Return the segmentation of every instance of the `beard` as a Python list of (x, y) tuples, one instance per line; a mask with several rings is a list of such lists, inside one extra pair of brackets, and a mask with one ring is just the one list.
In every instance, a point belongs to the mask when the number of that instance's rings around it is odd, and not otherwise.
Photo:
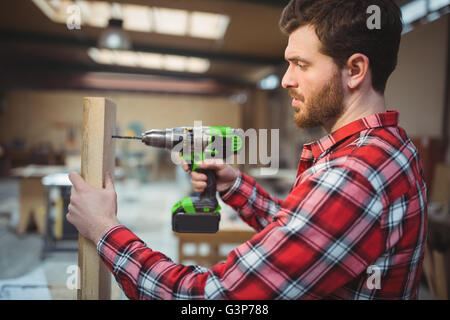
[(310, 99), (305, 102), (305, 98), (303, 95), (297, 94), (293, 88), (288, 89), (290, 95), (303, 103), (302, 107), (294, 107), (295, 111), (294, 116), (294, 121), (298, 127), (303, 129), (321, 126), (339, 117), (344, 111), (343, 101), (344, 95), (339, 71), (336, 71), (331, 78), (328, 83), (323, 86), (317, 93), (313, 93)]

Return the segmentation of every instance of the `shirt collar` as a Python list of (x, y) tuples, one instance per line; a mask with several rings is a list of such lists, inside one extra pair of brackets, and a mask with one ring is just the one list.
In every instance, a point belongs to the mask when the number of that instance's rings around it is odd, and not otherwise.
[(399, 116), (398, 111), (392, 110), (388, 110), (387, 112), (374, 114), (368, 116), (354, 121), (344, 126), (316, 141), (304, 145), (304, 152), (307, 150), (311, 150), (313, 156), (316, 159), (324, 152), (329, 149), (334, 145), (348, 137), (366, 129), (388, 126), (397, 126)]

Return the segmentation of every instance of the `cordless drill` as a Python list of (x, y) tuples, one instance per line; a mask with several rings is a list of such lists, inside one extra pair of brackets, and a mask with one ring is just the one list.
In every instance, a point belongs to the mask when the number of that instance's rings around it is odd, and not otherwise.
[(124, 138), (139, 139), (148, 146), (169, 149), (174, 151), (178, 151), (182, 159), (187, 162), (190, 171), (195, 171), (205, 174), (207, 178), (207, 185), (204, 191), (198, 196), (188, 196), (183, 198), (174, 205), (172, 209), (172, 230), (181, 233), (214, 233), (218, 231), (220, 219), (220, 212), (221, 208), (216, 197), (216, 174), (214, 170), (199, 169), (197, 164), (202, 161), (208, 158), (221, 159), (226, 160), (230, 155), (238, 153), (242, 147), (242, 130), (229, 127), (214, 126), (208, 127), (177, 127), (163, 130), (153, 129), (145, 132), (139, 137), (134, 137), (112, 136), (115, 138)]

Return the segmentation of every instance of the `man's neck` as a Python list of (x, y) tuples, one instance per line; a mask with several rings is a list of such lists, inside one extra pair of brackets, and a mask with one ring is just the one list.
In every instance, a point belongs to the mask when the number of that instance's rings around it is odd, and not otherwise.
[(340, 117), (328, 123), (323, 126), (325, 130), (329, 133), (331, 133), (348, 124), (359, 119), (363, 118), (376, 113), (381, 113), (386, 111), (384, 96), (379, 94), (372, 90), (371, 90), (364, 95), (355, 95), (349, 97), (348, 101), (344, 101), (344, 111)]

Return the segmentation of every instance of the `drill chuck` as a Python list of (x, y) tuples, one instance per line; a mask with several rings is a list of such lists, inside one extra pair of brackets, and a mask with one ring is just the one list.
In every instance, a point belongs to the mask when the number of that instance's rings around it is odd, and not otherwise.
[(182, 141), (183, 137), (175, 132), (171, 129), (159, 130), (161, 129), (153, 129), (145, 132), (142, 136), (142, 142), (149, 146), (161, 148), (172, 149), (178, 142)]
[(166, 130), (162, 130), (155, 129), (148, 131), (143, 135), (142, 140), (146, 145), (154, 147), (162, 148), (166, 148), (167, 137), (166, 136)]

